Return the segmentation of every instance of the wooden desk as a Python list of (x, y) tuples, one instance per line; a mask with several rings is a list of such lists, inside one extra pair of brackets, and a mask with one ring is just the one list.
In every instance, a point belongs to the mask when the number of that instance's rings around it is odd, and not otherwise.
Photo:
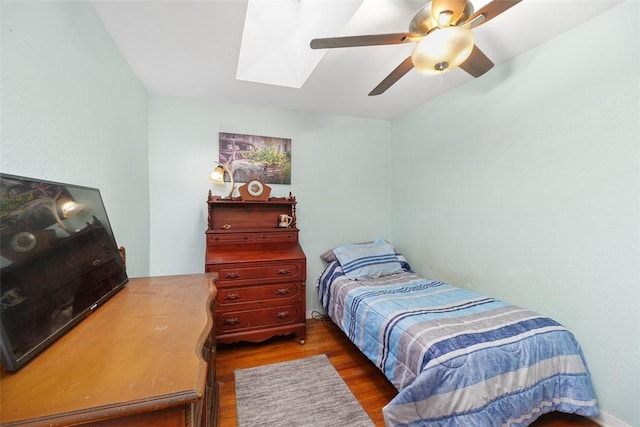
[(118, 293), (37, 357), (15, 373), (2, 372), (0, 378), (0, 425), (42, 425), (53, 426), (91, 424), (114, 426), (186, 426), (215, 425), (217, 414), (217, 386), (215, 382), (215, 337), (212, 333), (215, 290), (214, 275), (200, 274), (133, 279)]

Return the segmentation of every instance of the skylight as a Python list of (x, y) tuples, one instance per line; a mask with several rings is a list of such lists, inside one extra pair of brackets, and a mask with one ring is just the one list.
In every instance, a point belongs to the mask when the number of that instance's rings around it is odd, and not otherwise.
[(248, 0), (241, 46), (236, 74), (236, 79), (254, 82), (296, 88), (302, 86), (326, 53), (324, 50), (313, 50), (308, 46), (311, 39), (317, 37), (329, 37), (341, 34), (349, 21), (361, 5), (362, 0), (347, 1), (325, 0)]

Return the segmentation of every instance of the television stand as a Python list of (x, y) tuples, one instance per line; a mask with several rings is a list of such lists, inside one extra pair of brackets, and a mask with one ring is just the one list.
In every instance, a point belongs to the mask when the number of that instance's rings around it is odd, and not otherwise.
[(0, 377), (0, 422), (1, 426), (71, 425), (84, 424), (106, 426), (216, 426), (218, 405), (218, 386), (215, 380), (215, 336), (212, 332), (215, 295), (214, 275), (197, 274), (133, 279), (108, 301), (17, 372), (10, 373), (3, 370)]

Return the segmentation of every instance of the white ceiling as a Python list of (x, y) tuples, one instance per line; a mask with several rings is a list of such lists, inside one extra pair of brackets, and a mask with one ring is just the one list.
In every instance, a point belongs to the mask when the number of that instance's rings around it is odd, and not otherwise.
[[(413, 15), (426, 1), (400, 0), (250, 0), (274, 6), (268, 9), (249, 6), (246, 0), (169, 1), (151, 0), (128, 1), (118, 0), (93, 0), (93, 5), (126, 60), (149, 92), (156, 94), (344, 115), (384, 119), (393, 118), (473, 78), (460, 69), (438, 76), (428, 76), (412, 70), (382, 95), (371, 97), (366, 95), (411, 52), (414, 43), (400, 45), (361, 47), (313, 51), (308, 47), (310, 38), (370, 34), (405, 32)], [(525, 0), (486, 24), (474, 29), (476, 44), (495, 64), (499, 64), (551, 39), (622, 2), (624, 0)], [(299, 88), (282, 86), (277, 78), (295, 67)], [(279, 64), (293, 64), (278, 68), (261, 63), (260, 54), (269, 56)], [(282, 13), (283, 4), (292, 2), (302, 11)], [(475, 11), (489, 0), (474, 0)], [(242, 44), (254, 48), (248, 53), (240, 54)], [(246, 11), (254, 12), (245, 29)], [(284, 43), (296, 54), (285, 53)], [(301, 79), (298, 68), (306, 68), (306, 72)], [(256, 79), (275, 83), (256, 83)], [(274, 10), (277, 16), (267, 16)]]

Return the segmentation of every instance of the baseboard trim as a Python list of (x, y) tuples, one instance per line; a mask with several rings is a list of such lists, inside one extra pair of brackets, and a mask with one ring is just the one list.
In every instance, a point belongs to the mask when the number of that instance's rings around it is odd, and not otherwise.
[(632, 426), (622, 421), (610, 414), (606, 412), (601, 410), (599, 416), (595, 417), (590, 417), (594, 422), (604, 427), (632, 427)]

